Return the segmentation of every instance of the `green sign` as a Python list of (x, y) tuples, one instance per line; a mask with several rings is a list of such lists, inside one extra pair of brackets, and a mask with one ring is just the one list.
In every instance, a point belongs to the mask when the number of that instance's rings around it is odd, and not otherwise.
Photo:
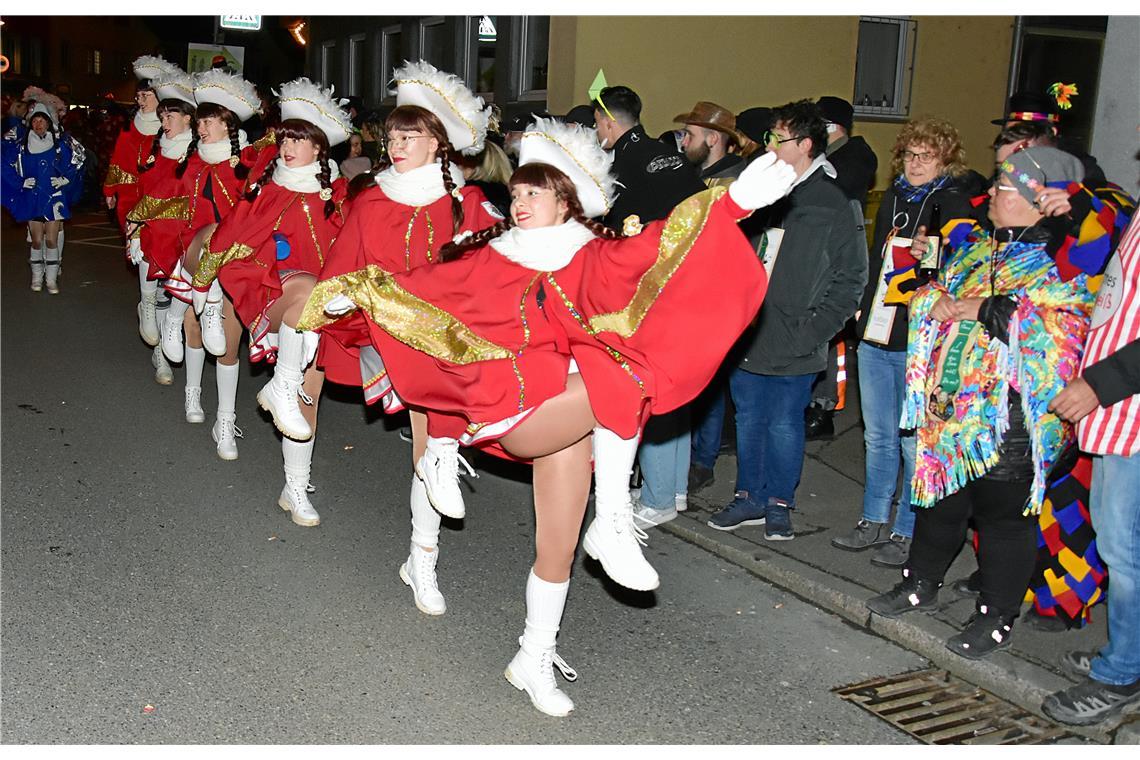
[(220, 18), (220, 26), (224, 29), (228, 29), (250, 31), (257, 31), (261, 29), (261, 21), (262, 17), (259, 15), (222, 15)]

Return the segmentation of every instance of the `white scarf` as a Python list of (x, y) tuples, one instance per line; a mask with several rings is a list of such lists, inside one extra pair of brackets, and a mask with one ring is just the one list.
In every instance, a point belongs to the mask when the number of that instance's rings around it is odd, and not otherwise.
[[(279, 160), (276, 165), (272, 177), (272, 182), (292, 191), (302, 193), (316, 193), (322, 189), (317, 176), (320, 171), (320, 163), (316, 161), (308, 165), (297, 167), (289, 167)], [(330, 183), (339, 177), (339, 171), (335, 161), (329, 160), (330, 176)]]
[(525, 230), (515, 226), (490, 242), (490, 246), (507, 259), (528, 269), (545, 272), (557, 271), (568, 265), (580, 249), (594, 238), (595, 234), (578, 221), (571, 219), (562, 224)]
[(176, 161), (182, 159), (185, 154), (192, 136), (189, 129), (169, 139), (164, 132), (160, 138), (160, 146), (161, 154), (165, 157)]
[(37, 154), (51, 150), (54, 146), (54, 138), (51, 131), (46, 131), (43, 137), (38, 136), (34, 131), (29, 130), (28, 137), (28, 148), (30, 153)]
[(156, 112), (146, 113), (139, 109), (134, 118), (134, 126), (142, 135), (153, 136), (158, 133), (161, 126), (161, 122), (159, 117)]
[[(427, 206), (447, 194), (443, 181), (440, 164), (438, 160), (424, 166), (401, 173), (397, 172), (394, 165), (376, 174), (376, 182), (387, 197), (401, 204), (414, 207)], [(450, 174), (457, 188), (465, 185), (462, 173), (455, 163), (449, 165)]]
[[(212, 165), (228, 161), (231, 157), (232, 146), (228, 137), (213, 143), (206, 143), (199, 141), (198, 146), (198, 153), (205, 162)], [(239, 149), (243, 149), (248, 146), (247, 136), (244, 130), (239, 129), (238, 134)]]

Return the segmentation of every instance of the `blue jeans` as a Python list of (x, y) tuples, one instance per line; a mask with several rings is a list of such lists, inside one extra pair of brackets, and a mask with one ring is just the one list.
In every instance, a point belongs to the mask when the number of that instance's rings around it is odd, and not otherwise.
[(863, 519), (876, 523), (888, 523), (898, 478), (901, 451), (903, 487), (892, 532), (905, 537), (913, 537), (915, 514), (910, 502), (911, 484), (915, 468), (916, 440), (913, 434), (900, 435), (899, 424), (904, 396), (906, 351), (886, 351), (862, 342), (858, 348), (860, 402), (865, 430), (865, 487), (863, 503)]
[(1140, 454), (1129, 457), (1109, 455), (1094, 458), (1090, 499), (1090, 509), (1098, 551), (1109, 572), (1107, 600), (1109, 642), (1092, 661), (1090, 675), (1094, 680), (1114, 685), (1128, 685), (1140, 678)]
[(803, 465), (805, 437), (804, 413), (811, 400), (811, 388), (817, 373), (783, 376), (755, 374), (736, 367), (730, 375), (730, 389), (736, 410), (737, 464), (736, 491), (747, 491), (749, 500), (759, 505), (768, 505), (774, 501), (793, 507)]
[(693, 463), (712, 469), (718, 457), (723, 432), (725, 411), (726, 375), (719, 371), (710, 383), (691, 405), (692, 423), (692, 435), (691, 458)]
[(687, 494), (690, 451), (689, 408), (686, 406), (667, 414), (653, 417), (647, 423), (638, 454), (643, 482), (639, 501), (650, 508), (662, 510), (675, 506), (675, 496)]

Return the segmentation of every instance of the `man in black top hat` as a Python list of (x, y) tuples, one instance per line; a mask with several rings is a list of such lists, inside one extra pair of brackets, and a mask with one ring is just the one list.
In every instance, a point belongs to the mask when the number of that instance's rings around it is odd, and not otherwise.
[(648, 135), (640, 123), (641, 99), (632, 89), (622, 86), (611, 86), (603, 89), (592, 103), (599, 142), (614, 153), (613, 172), (623, 187), (603, 222), (614, 229), (621, 230), (625, 219), (634, 214), (642, 223), (665, 218), (680, 201), (705, 188), (695, 169), (684, 157)]
[(998, 138), (1008, 145), (1012, 136), (1022, 141), (1019, 148), (1041, 145), (1056, 147), (1078, 158), (1085, 169), (1085, 183), (1092, 187), (1102, 187), (1107, 181), (1105, 174), (1094, 157), (1087, 153), (1073, 140), (1060, 134), (1060, 111), (1055, 98), (1048, 94), (1022, 91), (1013, 94), (1010, 98), (1006, 114), (1000, 118), (992, 120), (991, 124), (1003, 126), (1003, 134)]

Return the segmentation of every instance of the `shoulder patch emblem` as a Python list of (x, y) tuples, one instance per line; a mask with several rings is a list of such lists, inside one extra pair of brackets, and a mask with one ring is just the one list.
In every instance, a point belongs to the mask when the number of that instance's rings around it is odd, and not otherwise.
[(493, 218), (501, 220), (505, 218), (495, 205), (489, 201), (483, 201), (481, 205), (484, 210)]
[(656, 173), (662, 171), (675, 170), (681, 168), (682, 164), (682, 157), (677, 154), (672, 156), (663, 156), (655, 158), (647, 164), (646, 169), (648, 173)]

